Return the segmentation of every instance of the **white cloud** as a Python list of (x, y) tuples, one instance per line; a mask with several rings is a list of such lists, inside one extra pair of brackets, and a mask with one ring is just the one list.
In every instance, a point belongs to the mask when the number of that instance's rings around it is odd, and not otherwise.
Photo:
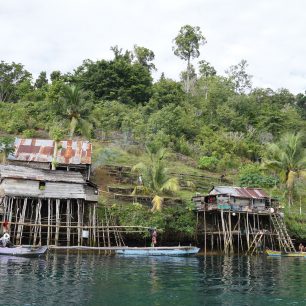
[(116, 45), (124, 49), (132, 49), (134, 44), (147, 47), (153, 50), (156, 56), (155, 63), (158, 69), (156, 76), (163, 72), (169, 77), (178, 79), (180, 71), (185, 68), (185, 63), (175, 57), (172, 51), (172, 41), (182, 25), (188, 24), (200, 26), (208, 42), (201, 50), (201, 59), (207, 59), (221, 75), (230, 65), (237, 64), (242, 58), (249, 62), (249, 71), (253, 76), (254, 86), (278, 88), (284, 87), (295, 93), (304, 92), (306, 88), (306, 63), (304, 59), (306, 48), (306, 30), (303, 21), (306, 4), (303, 0), (259, 0), (255, 1), (235, 0), (132, 0), (128, 1), (122, 0), (103, 1), (95, 0), (29, 0), (25, 1), (13, 0), (8, 1), (0, 0), (0, 35), (1, 39), (0, 60), (20, 62), (36, 76), (40, 71), (45, 70), (49, 73), (54, 70), (71, 71), (88, 58), (93, 60), (112, 57), (110, 47)]

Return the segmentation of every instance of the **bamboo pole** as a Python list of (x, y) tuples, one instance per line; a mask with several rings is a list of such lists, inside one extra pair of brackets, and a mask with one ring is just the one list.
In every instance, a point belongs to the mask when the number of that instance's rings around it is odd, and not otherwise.
[(37, 231), (38, 227), (37, 229), (38, 217), (38, 202), (37, 205), (35, 207), (35, 219), (34, 232), (33, 245), (36, 245), (37, 235)]
[(21, 223), (23, 223), (25, 219), (26, 210), (27, 206), (27, 200), (29, 199), (25, 198), (24, 201), (23, 206), (22, 213), (19, 219), (19, 223), (18, 227), (16, 240), (19, 239), (19, 244), (22, 244), (23, 226)]
[(223, 209), (221, 209), (221, 215), (222, 229), (223, 233), (224, 247), (224, 251), (227, 255), (227, 243), (225, 224), (224, 220)]
[(48, 247), (50, 243), (50, 229), (51, 219), (50, 221), (51, 215), (51, 201), (49, 197), (48, 202), (48, 221), (47, 236), (47, 243)]
[(207, 230), (206, 221), (206, 217), (205, 206), (204, 209), (204, 254), (206, 257), (207, 247), (207, 240), (206, 242), (207, 238)]
[(95, 229), (96, 225), (96, 208), (97, 204), (95, 203), (94, 202), (93, 209), (92, 220), (93, 232), (92, 230), (93, 234), (93, 245), (96, 246), (96, 227)]
[(249, 232), (249, 216), (247, 211), (246, 218), (246, 232), (247, 238), (246, 236), (247, 240), (247, 244), (249, 250), (250, 245)]
[(78, 246), (82, 245), (81, 244), (81, 212), (80, 201), (81, 200), (77, 199), (77, 205), (78, 221), (78, 237), (77, 242), (78, 240)]
[(60, 220), (60, 199), (56, 199), (56, 224), (55, 241), (55, 245), (58, 245), (59, 236)]
[(67, 204), (66, 211), (67, 217), (66, 215), (67, 220), (66, 220), (68, 228), (67, 226), (67, 245), (70, 246), (70, 242), (71, 228), (70, 229), (71, 221), (71, 213), (70, 206), (71, 202), (70, 204), (70, 199), (67, 199)]
[(39, 230), (39, 245), (40, 247), (42, 243), (42, 239), (41, 224), (41, 213), (42, 201), (40, 198), (38, 201), (38, 214)]

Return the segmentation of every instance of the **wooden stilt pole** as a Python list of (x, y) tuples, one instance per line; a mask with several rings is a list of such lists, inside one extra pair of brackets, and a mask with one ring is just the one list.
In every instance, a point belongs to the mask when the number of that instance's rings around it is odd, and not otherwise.
[(40, 198), (38, 201), (38, 215), (39, 231), (39, 246), (41, 246), (42, 242), (42, 238), (41, 223), (41, 213), (42, 201)]
[(97, 204), (95, 202), (93, 205), (92, 223), (93, 229), (93, 245), (96, 246), (96, 234), (97, 236), (96, 230), (97, 232), (96, 225), (96, 208)]
[(56, 199), (56, 225), (55, 240), (55, 244), (57, 247), (59, 239), (59, 234), (60, 218), (60, 199)]
[(204, 206), (204, 254), (206, 257), (207, 247), (207, 233), (206, 218), (206, 211)]
[(66, 215), (67, 229), (67, 246), (70, 246), (70, 237), (71, 231), (70, 227), (71, 223), (71, 218), (70, 199), (67, 199)]
[(50, 243), (50, 233), (51, 217), (51, 201), (49, 197), (48, 202), (48, 222), (47, 237), (47, 244), (49, 247)]
[(82, 245), (81, 244), (81, 208), (80, 201), (81, 200), (77, 199), (77, 203), (78, 217), (78, 246)]
[(34, 232), (33, 244), (35, 247), (37, 239), (38, 225), (37, 226), (38, 222), (38, 205), (39, 207), (38, 202), (35, 207), (35, 213)]
[[(29, 199), (25, 198), (23, 202), (23, 207), (21, 215), (19, 219), (19, 223), (24, 223), (25, 217), (27, 206), (27, 200)], [(20, 246), (22, 243), (23, 226), (23, 225), (20, 224), (18, 227), (16, 240), (18, 239), (19, 241)]]
[(250, 244), (249, 233), (249, 216), (247, 211), (246, 216), (246, 236), (248, 249), (250, 248)]

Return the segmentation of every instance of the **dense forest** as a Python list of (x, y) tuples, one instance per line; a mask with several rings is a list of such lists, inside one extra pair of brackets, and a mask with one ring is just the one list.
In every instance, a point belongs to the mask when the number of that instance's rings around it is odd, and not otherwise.
[(252, 77), (248, 72), (248, 63), (243, 58), (239, 63), (231, 65), (223, 74), (218, 74), (214, 67), (205, 60), (205, 48), (206, 40), (199, 28), (188, 25), (182, 27), (173, 41), (173, 55), (186, 62), (186, 70), (181, 72), (180, 81), (169, 79), (163, 72), (155, 82), (152, 76), (154, 70), (162, 71), (162, 67), (154, 67), (154, 51), (135, 45), (133, 50), (123, 50), (117, 46), (111, 47), (113, 58), (94, 61), (87, 59), (70, 73), (63, 73), (59, 70), (48, 75), (43, 70), (35, 80), (31, 73), (20, 63), (0, 61), (0, 126), (2, 150), (6, 149), (10, 139), (16, 135), (24, 137), (37, 137), (58, 139), (66, 137), (83, 137), (99, 141), (104, 139), (113, 132), (122, 133), (127, 143), (135, 143), (148, 148), (152, 152), (158, 152), (161, 148), (188, 156), (196, 161), (198, 168), (227, 175), (233, 172), (239, 179), (240, 185), (245, 186), (267, 188), (273, 195), (278, 196), (286, 208), (292, 211), (290, 218), (295, 220), (296, 232), (300, 230), (303, 218), (298, 214), (300, 206), (306, 206), (306, 197), (304, 176), (306, 169), (306, 156), (305, 152), (306, 136), (306, 93), (292, 94), (288, 89), (252, 88)]

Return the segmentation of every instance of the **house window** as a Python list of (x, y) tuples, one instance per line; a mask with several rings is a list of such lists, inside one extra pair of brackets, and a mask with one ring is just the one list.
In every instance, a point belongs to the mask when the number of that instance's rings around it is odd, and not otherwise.
[(39, 190), (45, 190), (46, 186), (46, 182), (44, 181), (40, 181), (39, 184)]

